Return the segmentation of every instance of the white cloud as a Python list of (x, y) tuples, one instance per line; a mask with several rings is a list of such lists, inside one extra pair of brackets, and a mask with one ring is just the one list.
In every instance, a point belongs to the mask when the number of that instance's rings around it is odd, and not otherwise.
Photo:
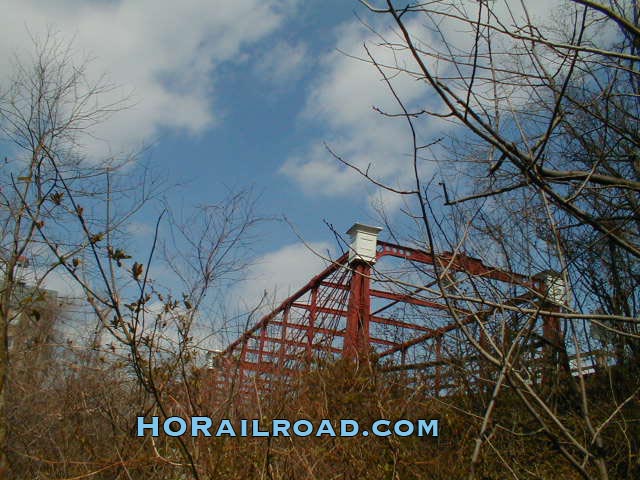
[(309, 64), (309, 54), (307, 45), (304, 43), (292, 43), (285, 41), (279, 41), (271, 48), (265, 49), (262, 55), (258, 60), (255, 68), (256, 72), (261, 79), (270, 83), (274, 87), (279, 90), (285, 89), (290, 85), (296, 82), (308, 68)]
[(118, 94), (132, 91), (132, 108), (118, 114), (94, 132), (97, 137), (109, 142), (112, 149), (118, 151), (137, 147), (142, 140), (153, 140), (163, 128), (176, 129), (197, 134), (214, 124), (221, 117), (215, 106), (215, 70), (221, 63), (238, 61), (243, 56), (243, 49), (275, 31), (281, 24), (292, 0), (238, 0), (231, 2), (204, 0), (184, 0), (180, 2), (154, 0), (99, 2), (82, 2), (75, 0), (42, 1), (34, 0), (3, 0), (0, 21), (3, 39), (0, 43), (0, 67), (3, 72), (9, 71), (13, 54), (30, 52), (29, 35), (40, 38), (49, 29), (58, 30), (64, 39), (75, 37), (78, 59), (83, 53), (94, 57), (89, 73), (95, 78), (105, 72), (114, 84), (124, 86)]
[[(385, 184), (402, 189), (411, 189), (414, 183), (411, 165), (412, 146), (409, 128), (404, 118), (387, 118), (375, 111), (374, 106), (394, 115), (402, 111), (374, 65), (357, 59), (369, 59), (364, 44), (389, 78), (394, 88), (409, 111), (427, 110), (444, 113), (445, 107), (417, 71), (416, 63), (407, 50), (397, 46), (405, 43), (387, 15), (385, 27), (379, 22), (381, 15), (365, 18), (379, 34), (355, 21), (340, 26), (335, 32), (335, 51), (321, 58), (318, 68), (319, 74), (310, 87), (301, 118), (317, 127), (323, 135), (284, 161), (280, 171), (298, 184), (307, 193), (312, 195), (345, 196), (361, 195), (368, 184), (362, 177), (333, 158), (322, 145), (323, 140), (341, 157)], [(449, 53), (442, 42), (441, 35), (455, 54), (462, 55), (459, 61), (471, 63), (475, 35), (471, 25), (442, 15), (435, 16), (433, 24), (424, 16), (407, 16), (407, 28), (417, 46), (435, 55), (421, 55), (430, 71), (444, 78), (452, 90), (465, 98), (466, 86), (454, 80), (458, 74), (451, 64), (437, 58), (439, 53), (445, 58)], [(429, 143), (455, 128), (455, 123), (430, 117), (416, 121), (419, 146)], [(526, 23), (526, 16), (521, 5), (504, 1), (492, 3), (492, 9), (507, 30)], [(504, 88), (502, 101), (507, 108), (519, 107), (531, 100), (532, 90), (518, 85)], [(532, 21), (545, 23), (555, 13), (559, 3), (550, 0), (525, 5)], [(433, 3), (426, 8), (445, 9), (447, 14), (458, 15), (465, 9), (467, 17), (475, 20), (479, 3), (468, 0), (461, 3)], [(488, 82), (477, 80), (473, 89), (480, 95), (476, 101), (484, 106), (491, 106), (493, 91)], [(399, 207), (403, 202), (388, 194), (369, 194), (369, 201), (384, 201), (388, 211)], [(494, 48), (507, 60), (511, 58), (512, 44), (506, 41)], [(421, 175), (428, 178), (434, 163), (423, 163)], [(386, 41), (397, 47), (381, 46)], [(428, 156), (436, 155), (423, 151)]]
[(43, 282), (44, 287), (57, 292), (58, 296), (68, 299), (81, 299), (87, 297), (83, 289), (78, 282), (73, 279), (65, 270), (58, 268), (47, 275)]
[[(362, 176), (337, 161), (322, 145), (321, 140), (326, 140), (330, 147), (346, 161), (369, 173), (373, 177), (394, 187), (405, 188), (411, 179), (411, 145), (406, 123), (403, 119), (386, 117), (373, 110), (373, 106), (389, 113), (397, 113), (400, 109), (374, 65), (350, 57), (341, 52), (362, 58), (368, 58), (363, 44), (367, 45), (372, 55), (388, 76), (393, 76), (392, 83), (408, 105), (414, 105), (424, 97), (425, 85), (408, 74), (395, 75), (394, 65), (411, 69), (411, 61), (406, 52), (393, 52), (388, 48), (377, 46), (381, 39), (356, 21), (340, 26), (336, 34), (336, 50), (320, 60), (319, 75), (311, 86), (302, 116), (303, 120), (322, 125), (330, 138), (320, 139), (299, 154), (289, 157), (281, 168), (281, 172), (297, 182), (307, 193), (325, 195), (347, 195), (362, 191), (368, 185)], [(391, 29), (381, 30), (384, 37), (390, 40), (397, 40), (395, 32)], [(413, 25), (418, 30), (423, 31), (421, 25)]]
[(61, 267), (51, 270), (47, 267), (43, 266), (26, 267), (17, 269), (17, 275), (21, 282), (23, 282), (29, 287), (37, 285), (45, 289), (54, 291), (60, 300), (69, 302), (74, 300), (87, 298), (83, 288), (65, 269)]
[(323, 241), (307, 245), (300, 243), (287, 245), (277, 250), (266, 254), (259, 258), (251, 269), (246, 280), (233, 289), (229, 298), (229, 302), (237, 302), (246, 307), (255, 307), (266, 292), (270, 301), (264, 308), (268, 308), (281, 301), (295, 292), (321, 271), (328, 263), (318, 255), (326, 256), (331, 246)]
[(146, 237), (154, 233), (154, 227), (147, 223), (135, 221), (130, 221), (125, 227), (125, 232), (132, 237)]

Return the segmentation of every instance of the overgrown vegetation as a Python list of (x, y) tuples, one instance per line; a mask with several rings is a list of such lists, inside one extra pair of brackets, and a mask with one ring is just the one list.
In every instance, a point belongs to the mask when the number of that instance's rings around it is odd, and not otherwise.
[[(229, 419), (237, 426), (241, 419), (258, 419), (268, 428), (271, 419), (309, 420), (318, 425), (322, 419), (354, 418), (366, 430), (377, 419), (439, 419), (439, 437), (328, 437), (202, 437), (186, 440), (201, 478), (257, 479), (326, 478), (467, 479), (469, 458), (473, 453), (476, 433), (482, 422), (482, 412), (491, 397), (490, 389), (483, 393), (462, 392), (438, 399), (406, 378), (355, 367), (351, 362), (337, 362), (301, 378), (294, 388), (275, 392), (257, 402), (254, 397), (245, 394), (225, 403), (223, 394), (212, 395), (210, 382), (192, 380), (191, 393), (199, 414), (212, 416), (214, 420)], [(190, 469), (180, 461), (179, 443), (168, 436), (137, 438), (132, 420), (136, 415), (160, 413), (155, 409), (145, 410), (149, 397), (125, 369), (114, 370), (112, 366), (88, 365), (82, 356), (69, 351), (46, 367), (46, 384), (35, 382), (21, 370), (11, 384), (10, 437), (10, 461), (20, 478), (81, 478), (86, 474), (98, 479), (141, 479), (190, 478)], [(556, 478), (577, 479), (581, 477), (560, 453), (552, 438), (539, 435), (538, 423), (514, 392), (507, 388), (502, 394), (492, 417), (493, 429), (476, 469), (478, 478), (488, 479), (517, 478), (525, 479)], [(605, 447), (603, 453), (613, 478), (634, 479), (639, 475), (639, 431), (640, 405), (635, 402), (622, 406), (625, 423), (613, 422), (602, 431)], [(610, 383), (617, 382), (619, 396), (638, 387), (638, 379), (611, 371), (589, 378), (588, 393), (592, 399), (593, 422), (602, 422), (617, 399), (611, 397)], [(167, 415), (184, 415), (185, 405), (169, 399), (184, 399), (186, 385), (175, 385), (166, 394)], [(576, 404), (568, 401), (556, 409), (559, 419), (570, 428), (580, 426), (580, 411)]]
[[(395, 6), (391, 0), (367, 7), (390, 21), (394, 38), (379, 41), (393, 52), (391, 65), (380, 61), (367, 50), (369, 61), (397, 102), (398, 112), (380, 112), (408, 126), (414, 186), (406, 190), (380, 184), (369, 170), (335, 157), (379, 186), (406, 198), (406, 221), (400, 230), (387, 220), (389, 233), (429, 252), (449, 251), (450, 264), (433, 262), (432, 282), (412, 286), (444, 304), (457, 333), (442, 337), (449, 348), (447, 389), (431, 388), (420, 368), (408, 375), (385, 373), (366, 362), (327, 362), (285, 388), (254, 396), (238, 383), (219, 384), (203, 366), (194, 322), (211, 312), (206, 296), (225, 291), (242, 274), (252, 231), (259, 222), (249, 192), (233, 193), (221, 204), (204, 206), (182, 220), (163, 208), (157, 216), (153, 243), (144, 255), (130, 250), (124, 227), (161, 190), (134, 156), (94, 159), (84, 150), (93, 126), (126, 105), (120, 101), (101, 103), (114, 92), (108, 84), (90, 82), (65, 45), (54, 34), (37, 43), (32, 61), (16, 64), (16, 74), (0, 97), (0, 126), (8, 158), (0, 168), (0, 478), (112, 479), (305, 478), (634, 479), (640, 477), (640, 329), (640, 238), (639, 81), (640, 16), (637, 1), (560, 1), (554, 25), (541, 25), (529, 16), (524, 1), (514, 13), (510, 2), (441, 1)], [(437, 418), (441, 425), (439, 438), (208, 438), (135, 436), (135, 417), (172, 415), (222, 418), (357, 419), (364, 425), (377, 418)], [(520, 295), (450, 266), (462, 254), (491, 259), (504, 268), (530, 276), (554, 270), (551, 282)], [(78, 288), (81, 314), (42, 293), (43, 283), (56, 273)], [(423, 84), (430, 105), (406, 105), (393, 80), (405, 76)], [(447, 41), (444, 25), (469, 31), (474, 42), (460, 46)], [(448, 138), (430, 138), (425, 120), (453, 122)], [(150, 272), (160, 262), (175, 279), (175, 289), (163, 289)], [(592, 373), (571, 366), (599, 354)], [(421, 173), (425, 159), (439, 163), (444, 173)], [(405, 278), (385, 278), (386, 283), (407, 290)], [(534, 348), (543, 353), (543, 367), (532, 361)], [(68, 329), (69, 322), (81, 325), (79, 334)]]

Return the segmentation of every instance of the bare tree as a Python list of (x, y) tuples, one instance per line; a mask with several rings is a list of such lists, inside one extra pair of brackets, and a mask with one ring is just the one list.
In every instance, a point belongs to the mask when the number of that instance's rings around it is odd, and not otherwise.
[[(179, 438), (158, 442), (151, 437), (131, 448), (130, 432), (136, 415), (186, 413), (196, 415), (211, 408), (210, 391), (214, 386), (199, 374), (212, 336), (225, 328), (222, 291), (237, 282), (251, 259), (252, 232), (258, 222), (251, 191), (230, 193), (220, 203), (201, 206), (182, 219), (166, 205), (155, 219), (155, 229), (149, 250), (142, 258), (128, 239), (126, 228), (133, 216), (162, 190), (145, 165), (132, 156), (120, 158), (95, 158), (84, 153), (95, 126), (126, 106), (124, 100), (106, 104), (100, 103), (114, 94), (102, 78), (92, 83), (85, 63), (75, 64), (71, 47), (54, 33), (35, 43), (35, 55), (31, 62), (16, 61), (16, 73), (0, 99), (0, 121), (8, 157), (2, 165), (0, 253), (3, 280), (0, 319), (0, 470), (17, 478), (39, 470), (11, 471), (9, 458), (23, 465), (23, 456), (36, 459), (51, 476), (90, 476), (113, 468), (125, 475), (145, 462), (164, 465), (158, 476), (175, 469), (195, 479), (202, 478), (204, 452), (189, 440)], [(91, 323), (81, 327), (85, 335), (73, 340), (52, 333), (44, 343), (54, 345), (60, 337), (60, 360), (69, 363), (50, 372), (64, 382), (65, 390), (45, 382), (38, 393), (43, 399), (57, 395), (80, 399), (88, 406), (77, 412), (85, 421), (85, 435), (65, 448), (51, 448), (71, 428), (80, 429), (79, 423), (61, 409), (57, 414), (71, 425), (47, 429), (49, 437), (38, 451), (26, 440), (23, 450), (8, 451), (7, 408), (27, 425), (34, 424), (26, 412), (16, 411), (16, 405), (29, 405), (29, 397), (39, 386), (24, 382), (25, 345), (30, 341), (24, 312), (37, 314), (38, 301), (47, 296), (42, 285), (51, 274), (60, 275), (82, 292), (77, 302)], [(107, 418), (113, 441), (99, 444), (106, 448), (103, 458), (85, 446), (101, 427)], [(8, 379), (22, 401), (9, 405)], [(154, 266), (162, 264), (170, 274), (164, 278), (154, 273)], [(67, 340), (74, 343), (79, 351), (64, 354)], [(46, 337), (43, 319), (36, 340)], [(52, 351), (41, 348), (36, 350), (43, 356)], [(9, 334), (15, 338), (10, 349)], [(62, 408), (56, 401), (51, 408)], [(123, 397), (115, 402), (112, 395)]]
[[(36, 289), (46, 277), (61, 266), (80, 272), (81, 258), (85, 251), (95, 245), (106, 232), (92, 223), (91, 203), (99, 194), (94, 179), (119, 166), (115, 160), (99, 163), (90, 162), (79, 156), (78, 147), (91, 128), (122, 107), (123, 103), (101, 104), (97, 102), (112, 88), (102, 80), (91, 82), (86, 73), (87, 64), (73, 64), (71, 47), (54, 34), (49, 32), (43, 40), (35, 40), (34, 56), (29, 63), (16, 60), (14, 73), (0, 97), (0, 124), (5, 150), (0, 191), (1, 226), (0, 235), (0, 255), (2, 282), (0, 309), (0, 433), (0, 471), (7, 472), (7, 432), (4, 413), (6, 408), (6, 383), (9, 372), (9, 331), (28, 302), (19, 289), (28, 282)], [(92, 234), (79, 239), (64, 225), (69, 217), (80, 218), (85, 231)], [(76, 196), (87, 200), (85, 206), (68, 204), (67, 191), (73, 191)], [(27, 280), (24, 276), (27, 261), (33, 274)]]
[[(526, 3), (445, 1), (411, 3), (399, 6), (390, 0), (376, 4), (361, 1), (370, 11), (387, 17), (393, 27), (393, 38), (380, 38), (380, 44), (394, 52), (395, 64), (382, 64), (368, 49), (366, 58), (384, 79), (399, 109), (380, 113), (406, 123), (414, 143), (408, 146), (413, 156), (414, 187), (407, 189), (390, 188), (335, 153), (335, 157), (385, 189), (415, 199), (418, 232), (414, 239), (429, 251), (452, 251), (453, 261), (435, 266), (434, 277), (465, 342), (482, 360), (481, 376), (491, 386), (481, 413), (477, 439), (471, 456), (469, 478), (477, 478), (483, 450), (503, 426), (496, 420), (498, 400), (515, 395), (546, 438), (581, 478), (607, 478), (618, 470), (631, 478), (638, 446), (626, 439), (626, 421), (637, 421), (627, 408), (638, 401), (637, 367), (638, 333), (638, 262), (640, 252), (637, 198), (640, 189), (638, 163), (639, 12), (637, 2), (595, 2), (578, 0), (561, 2), (544, 22), (534, 15)], [(545, 271), (525, 295), (470, 278), (450, 282), (450, 271), (460, 253), (490, 258), (512, 270), (532, 275)], [(602, 399), (593, 379), (585, 376), (598, 343), (613, 344), (618, 365), (600, 357), (601, 385), (611, 385), (606, 401)], [(394, 79), (404, 75), (423, 83), (428, 106), (405, 103)], [(438, 156), (466, 180), (458, 183), (454, 177), (425, 178), (420, 168), (426, 156)], [(453, 133), (443, 142), (441, 131), (423, 132), (421, 119), (429, 117), (453, 123)], [(516, 461), (503, 465), (516, 479), (528, 471)], [(530, 352), (541, 344), (545, 367), (536, 366)], [(451, 32), (465, 32), (473, 42), (456, 42)], [(622, 461), (616, 452), (618, 447), (634, 452)], [(461, 305), (474, 316), (461, 318)], [(522, 425), (514, 433), (530, 434)]]

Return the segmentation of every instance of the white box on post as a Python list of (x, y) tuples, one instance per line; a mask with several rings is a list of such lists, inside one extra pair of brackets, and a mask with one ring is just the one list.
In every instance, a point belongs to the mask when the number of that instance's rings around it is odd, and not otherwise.
[(533, 277), (539, 280), (542, 280), (546, 288), (547, 299), (559, 304), (567, 304), (567, 289), (565, 283), (561, 274), (553, 270), (544, 270)]
[(346, 233), (351, 236), (351, 241), (349, 253), (349, 263), (351, 263), (355, 260), (359, 260), (371, 263), (375, 263), (376, 259), (377, 239), (378, 235), (382, 228), (370, 226), (356, 222)]

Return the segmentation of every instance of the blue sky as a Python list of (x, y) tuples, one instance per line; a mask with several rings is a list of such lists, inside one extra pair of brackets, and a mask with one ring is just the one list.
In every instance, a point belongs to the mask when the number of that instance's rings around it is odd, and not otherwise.
[[(354, 14), (367, 15), (358, 2), (337, 1), (305, 2), (290, 0), (245, 0), (236, 2), (186, 1), (48, 1), (2, 0), (2, 71), (9, 72), (11, 54), (24, 55), (31, 47), (29, 36), (39, 37), (52, 28), (63, 40), (72, 39), (77, 58), (92, 56), (89, 74), (97, 78), (103, 72), (119, 88), (113, 95), (131, 94), (131, 106), (96, 129), (95, 136), (105, 140), (86, 145), (90, 155), (134, 151), (144, 144), (149, 146), (142, 156), (150, 161), (156, 173), (187, 184), (169, 193), (169, 201), (176, 205), (215, 204), (229, 189), (252, 187), (259, 197), (259, 213), (271, 216), (286, 215), (308, 242), (323, 249), (332, 245), (332, 236), (322, 220), (326, 219), (344, 232), (354, 221), (376, 222), (369, 204), (376, 190), (337, 164), (323, 148), (323, 141), (360, 161), (378, 146), (368, 144), (374, 132), (359, 139), (359, 130), (371, 125), (381, 128), (370, 106), (386, 95), (383, 85), (376, 84), (375, 71), (336, 52), (337, 47), (357, 54), (367, 34)], [(246, 291), (248, 301), (272, 283), (284, 292), (313, 275), (322, 263), (298, 244), (298, 240), (285, 223), (263, 223), (264, 242), (256, 246), (259, 263), (254, 276), (264, 278)], [(385, 178), (394, 179), (394, 168), (385, 167)], [(141, 224), (153, 224), (153, 217), (135, 219)], [(337, 71), (336, 59), (348, 68), (343, 72)], [(149, 236), (140, 228), (141, 245)], [(359, 105), (355, 116), (349, 102)], [(333, 88), (343, 78), (342, 88)], [(371, 77), (361, 77), (364, 69)], [(264, 265), (274, 261), (282, 264)]]
[[(189, 182), (169, 195), (169, 201), (176, 205), (205, 204), (220, 201), (229, 187), (238, 189), (252, 187), (259, 196), (259, 213), (272, 216), (286, 215), (308, 243), (323, 249), (333, 244), (325, 219), (344, 232), (355, 220), (378, 224), (371, 206), (381, 192), (336, 162), (323, 147), (324, 141), (351, 162), (365, 168), (371, 163), (371, 174), (394, 186), (410, 186), (408, 129), (402, 121), (385, 119), (371, 109), (374, 105), (393, 111), (394, 103), (374, 67), (341, 54), (338, 50), (362, 57), (365, 42), (380, 61), (410, 65), (412, 61), (401, 52), (394, 61), (390, 52), (376, 46), (378, 38), (359, 21), (357, 14), (389, 40), (395, 35), (387, 20), (368, 13), (357, 1), (239, 0), (233, 2), (205, 0), (132, 0), (1, 0), (0, 71), (9, 72), (12, 53), (23, 54), (30, 45), (28, 37), (42, 35), (49, 28), (74, 41), (78, 56), (91, 55), (90, 75), (106, 74), (120, 88), (111, 95), (130, 93), (132, 106), (96, 129), (95, 137), (105, 139), (87, 145), (88, 155), (134, 151), (142, 145), (150, 145), (142, 157), (150, 159), (155, 170), (173, 181)], [(277, 286), (282, 293), (307, 280), (322, 264), (307, 251), (284, 223), (263, 224), (264, 241), (257, 246), (258, 264), (243, 294), (248, 302), (266, 288)], [(407, 75), (393, 80), (408, 103), (437, 108), (425, 94), (424, 85)], [(421, 142), (428, 143), (451, 126), (427, 120), (421, 127)], [(449, 39), (464, 48), (472, 39), (472, 34), (442, 26)], [(384, 194), (385, 207), (393, 214), (401, 207), (398, 198)], [(438, 164), (426, 160), (422, 167), (425, 178), (438, 173)], [(420, 23), (411, 25), (426, 40), (438, 41)], [(138, 242), (143, 245), (149, 235), (140, 227)], [(554, 1), (536, 2), (541, 12)], [(143, 225), (153, 223), (150, 217), (135, 219)]]

